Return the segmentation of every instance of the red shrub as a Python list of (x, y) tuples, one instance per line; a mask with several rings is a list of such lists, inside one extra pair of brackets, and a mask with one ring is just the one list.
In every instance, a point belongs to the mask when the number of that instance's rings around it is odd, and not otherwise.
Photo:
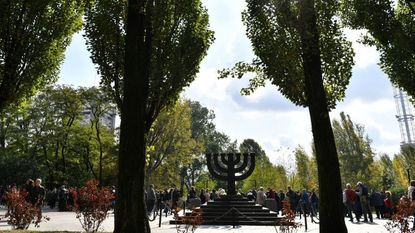
[(17, 189), (13, 187), (11, 190), (5, 193), (5, 198), (8, 211), (5, 217), (9, 217), (7, 223), (15, 229), (27, 229), (31, 223), (35, 224), (37, 227), (41, 219), (37, 219), (38, 217), (38, 210), (35, 206), (30, 203), (26, 201), (28, 195), (29, 195), (26, 191)]
[(296, 216), (295, 212), (291, 209), (291, 206), (288, 200), (284, 200), (283, 202), (282, 200), (283, 205), (282, 214), (283, 212), (283, 217), (277, 221), (275, 226), (274, 227), (278, 233), (277, 226), (282, 233), (288, 233), (295, 232), (303, 225), (300, 223), (295, 222), (295, 218)]
[[(188, 233), (190, 229), (191, 232), (195, 232), (198, 227), (203, 223), (202, 210), (200, 209), (193, 209), (191, 214), (187, 216), (187, 215), (179, 217), (178, 214), (180, 210), (179, 208), (176, 208), (173, 213), (174, 213), (174, 219), (179, 221), (181, 223), (176, 224), (176, 227), (177, 233)], [(184, 225), (184, 228), (182, 228), (182, 225)]]
[(97, 232), (99, 227), (106, 218), (109, 210), (111, 209), (111, 203), (115, 198), (110, 189), (106, 188), (98, 188), (98, 181), (94, 180), (89, 180), (84, 184), (86, 185), (78, 190), (72, 189), (69, 191), (72, 193), (73, 197), (75, 203), (73, 207), (81, 224), (83, 228), (86, 232)]
[(415, 229), (412, 228), (413, 222), (414, 220), (412, 216), (414, 211), (414, 206), (411, 205), (411, 201), (406, 197), (405, 196), (400, 199), (400, 200), (396, 208), (396, 212), (392, 216), (390, 221), (389, 221), (385, 224), (385, 228), (390, 232), (395, 232), (408, 233), (415, 232)]

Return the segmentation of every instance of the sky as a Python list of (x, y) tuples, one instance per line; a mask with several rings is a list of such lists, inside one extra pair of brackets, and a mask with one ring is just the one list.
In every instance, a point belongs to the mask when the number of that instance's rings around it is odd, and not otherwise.
[[(266, 152), (272, 162), (276, 164), (285, 164), (293, 158), (292, 151), (299, 145), (311, 154), (312, 133), (308, 109), (296, 106), (282, 96), (278, 91), (276, 87), (268, 83), (265, 87), (259, 89), (249, 96), (240, 96), (240, 89), (247, 86), (249, 78), (217, 80), (217, 71), (224, 68), (229, 68), (239, 61), (250, 61), (255, 57), (252, 50), (249, 39), (245, 36), (245, 28), (241, 20), (241, 13), (245, 8), (245, 1), (241, 0), (226, 1), (220, 0), (203, 0), (204, 6), (208, 9), (211, 30), (215, 32), (215, 41), (209, 49), (208, 54), (202, 62), (199, 73), (196, 79), (185, 91), (182, 96), (193, 101), (198, 101), (204, 106), (214, 111), (216, 117), (214, 121), (217, 130), (224, 133), (240, 143), (245, 139), (251, 138), (258, 142)], [(375, 48), (366, 47), (356, 42), (362, 31), (345, 31), (348, 38), (352, 41), (356, 54), (352, 77), (343, 102), (338, 103), (337, 108), (330, 113), (331, 119), (340, 119), (340, 112), (344, 112), (350, 116), (353, 122), (364, 126), (367, 134), (372, 141), (372, 147), (376, 154), (385, 153), (391, 156), (400, 152), (400, 136), (399, 125), (396, 119), (396, 110), (392, 86), (386, 75), (378, 68), (379, 56)], [(61, 69), (59, 84), (66, 84), (76, 86), (89, 86), (98, 85), (100, 78), (91, 61), (81, 32), (75, 35), (71, 44), (67, 49), (65, 61)]]

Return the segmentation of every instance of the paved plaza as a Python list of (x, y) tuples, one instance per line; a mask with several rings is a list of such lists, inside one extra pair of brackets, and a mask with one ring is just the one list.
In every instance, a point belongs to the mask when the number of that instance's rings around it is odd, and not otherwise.
[[(41, 223), (39, 229), (31, 225), (30, 230), (55, 231), (81, 231), (83, 230), (74, 212), (64, 212), (52, 211), (45, 208), (44, 215), (50, 217), (49, 221)], [(195, 231), (198, 233), (257, 233), (276, 232), (273, 226), (241, 226), (234, 228), (231, 226), (201, 226)], [(384, 226), (387, 221), (385, 220), (374, 219), (374, 223), (351, 223), (346, 218), (346, 222), (349, 233), (387, 233), (387, 232)], [(173, 218), (170, 216), (166, 218), (163, 216), (160, 228), (158, 220), (150, 223), (153, 233), (167, 233), (176, 232), (176, 225), (170, 225), (168, 221)], [(110, 215), (103, 224), (101, 231), (108, 232), (113, 232), (113, 225), (114, 217), (112, 211)], [(319, 232), (318, 224), (315, 224), (308, 221), (308, 230), (305, 231), (303, 219), (297, 219), (303, 223), (303, 225), (298, 231), (299, 233), (306, 232), (317, 233)], [(0, 230), (9, 230), (11, 228), (3, 218), (0, 222)], [(3, 217), (6, 211), (3, 209), (0, 210), (0, 216)]]

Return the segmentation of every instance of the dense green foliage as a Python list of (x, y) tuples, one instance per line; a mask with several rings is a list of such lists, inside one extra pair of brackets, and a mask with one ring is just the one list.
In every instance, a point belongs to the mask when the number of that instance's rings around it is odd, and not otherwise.
[[(300, 38), (301, 25), (298, 20), (299, 8), (298, 1), (264, 1), (248, 0), (248, 10), (243, 13), (243, 21), (247, 28), (247, 36), (251, 40), (254, 51), (257, 57), (251, 63), (239, 62), (231, 69), (225, 69), (220, 72), (221, 77), (227, 77), (240, 78), (248, 72), (254, 72), (257, 76), (251, 79), (249, 87), (242, 89), (242, 94), (251, 94), (257, 87), (265, 85), (265, 80), (270, 80), (272, 84), (276, 85), (281, 93), (295, 104), (302, 106), (308, 106), (305, 91), (305, 82), (303, 66), (302, 50)], [(317, 21), (320, 37), (320, 43), (323, 77), (329, 108), (334, 108), (337, 100), (342, 100), (345, 95), (345, 91), (351, 77), (351, 68), (353, 64), (353, 53), (350, 42), (346, 41), (335, 18), (339, 6), (336, 1), (322, 1), (316, 1)]]
[[(173, 108), (163, 110), (154, 123), (148, 134), (148, 139), (147, 143), (149, 150), (147, 150), (148, 156), (147, 163), (146, 178), (150, 179), (151, 183), (155, 183), (153, 179), (159, 179), (164, 184), (179, 183), (175, 178), (177, 174), (177, 167), (187, 166), (191, 163), (192, 155), (201, 155), (200, 147), (192, 137), (191, 124), (191, 118), (189, 102), (187, 101), (179, 100)], [(153, 176), (153, 172), (160, 166), (164, 176), (159, 177)], [(163, 164), (174, 164), (176, 165), (168, 167)]]
[(16, 103), (27, 97), (32, 96), (37, 90), (41, 89), (46, 85), (55, 82), (59, 73), (59, 67), (63, 60), (66, 47), (69, 45), (72, 35), (81, 28), (86, 0), (52, 0), (22, 1), (0, 0), (0, 48), (0, 112), (12, 103)]
[[(213, 39), (213, 32), (208, 29), (208, 16), (200, 1), (187, 0), (178, 2), (172, 1), (155, 1), (152, 11), (152, 39), (149, 85), (149, 93), (146, 110), (148, 119), (147, 127), (150, 127), (161, 110), (166, 106), (174, 103), (185, 86), (189, 85), (194, 79), (200, 63)], [(91, 6), (87, 8), (85, 29), (88, 48), (92, 55), (92, 60), (97, 66), (98, 71), (102, 77), (101, 82), (102, 87), (111, 94), (120, 109), (123, 97), (123, 81), (125, 57), (126, 10), (127, 6), (126, 1), (112, 1), (96, 0)]]
[[(367, 33), (363, 38), (363, 43), (371, 46), (375, 46), (380, 53), (380, 66), (394, 84), (402, 88), (413, 98), (415, 98), (415, 13), (407, 4), (410, 1), (374, 0), (369, 1), (363, 0), (342, 0), (343, 5), (342, 18), (345, 24), (354, 29), (366, 29)], [(415, 5), (412, 3), (412, 9)]]
[[(106, 102), (93, 101), (100, 99), (105, 100), (103, 92), (94, 88), (77, 90), (66, 86), (52, 86), (37, 95), (19, 109), (9, 109), (0, 116), (0, 134), (3, 140), (0, 147), (1, 181), (3, 185), (12, 183), (23, 184), (27, 178), (42, 177), (47, 187), (52, 188), (65, 183), (72, 185), (80, 185), (85, 179), (92, 178), (99, 179), (101, 174), (103, 183), (114, 184), (114, 172), (117, 152), (114, 132), (103, 125), (102, 119), (103, 113), (112, 107)], [(82, 112), (88, 108), (92, 110), (88, 121), (84, 121)], [(104, 111), (98, 114), (98, 109)]]
[(339, 156), (340, 168), (343, 183), (350, 183), (355, 184), (359, 181), (363, 180), (368, 181), (372, 175), (370, 170), (368, 169), (373, 161), (374, 153), (370, 145), (371, 141), (365, 134), (364, 127), (361, 125), (353, 123), (348, 115), (346, 116), (343, 111), (340, 115), (340, 120), (333, 120), (333, 132), (335, 137), (337, 150)]

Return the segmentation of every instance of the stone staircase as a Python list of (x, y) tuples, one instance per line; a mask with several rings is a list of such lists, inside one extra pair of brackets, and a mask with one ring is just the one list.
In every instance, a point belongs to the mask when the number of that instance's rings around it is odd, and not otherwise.
[[(248, 199), (239, 197), (223, 197), (223, 198), (215, 200), (194, 209), (193, 212), (200, 212), (202, 221), (201, 225), (272, 225), (280, 225), (279, 223), (282, 218), (278, 216), (276, 212), (271, 211), (268, 209), (256, 204)], [(170, 221), (170, 224), (179, 224), (183, 223), (183, 217), (179, 217), (179, 219)], [(192, 212), (189, 212), (185, 215), (192, 216)]]

